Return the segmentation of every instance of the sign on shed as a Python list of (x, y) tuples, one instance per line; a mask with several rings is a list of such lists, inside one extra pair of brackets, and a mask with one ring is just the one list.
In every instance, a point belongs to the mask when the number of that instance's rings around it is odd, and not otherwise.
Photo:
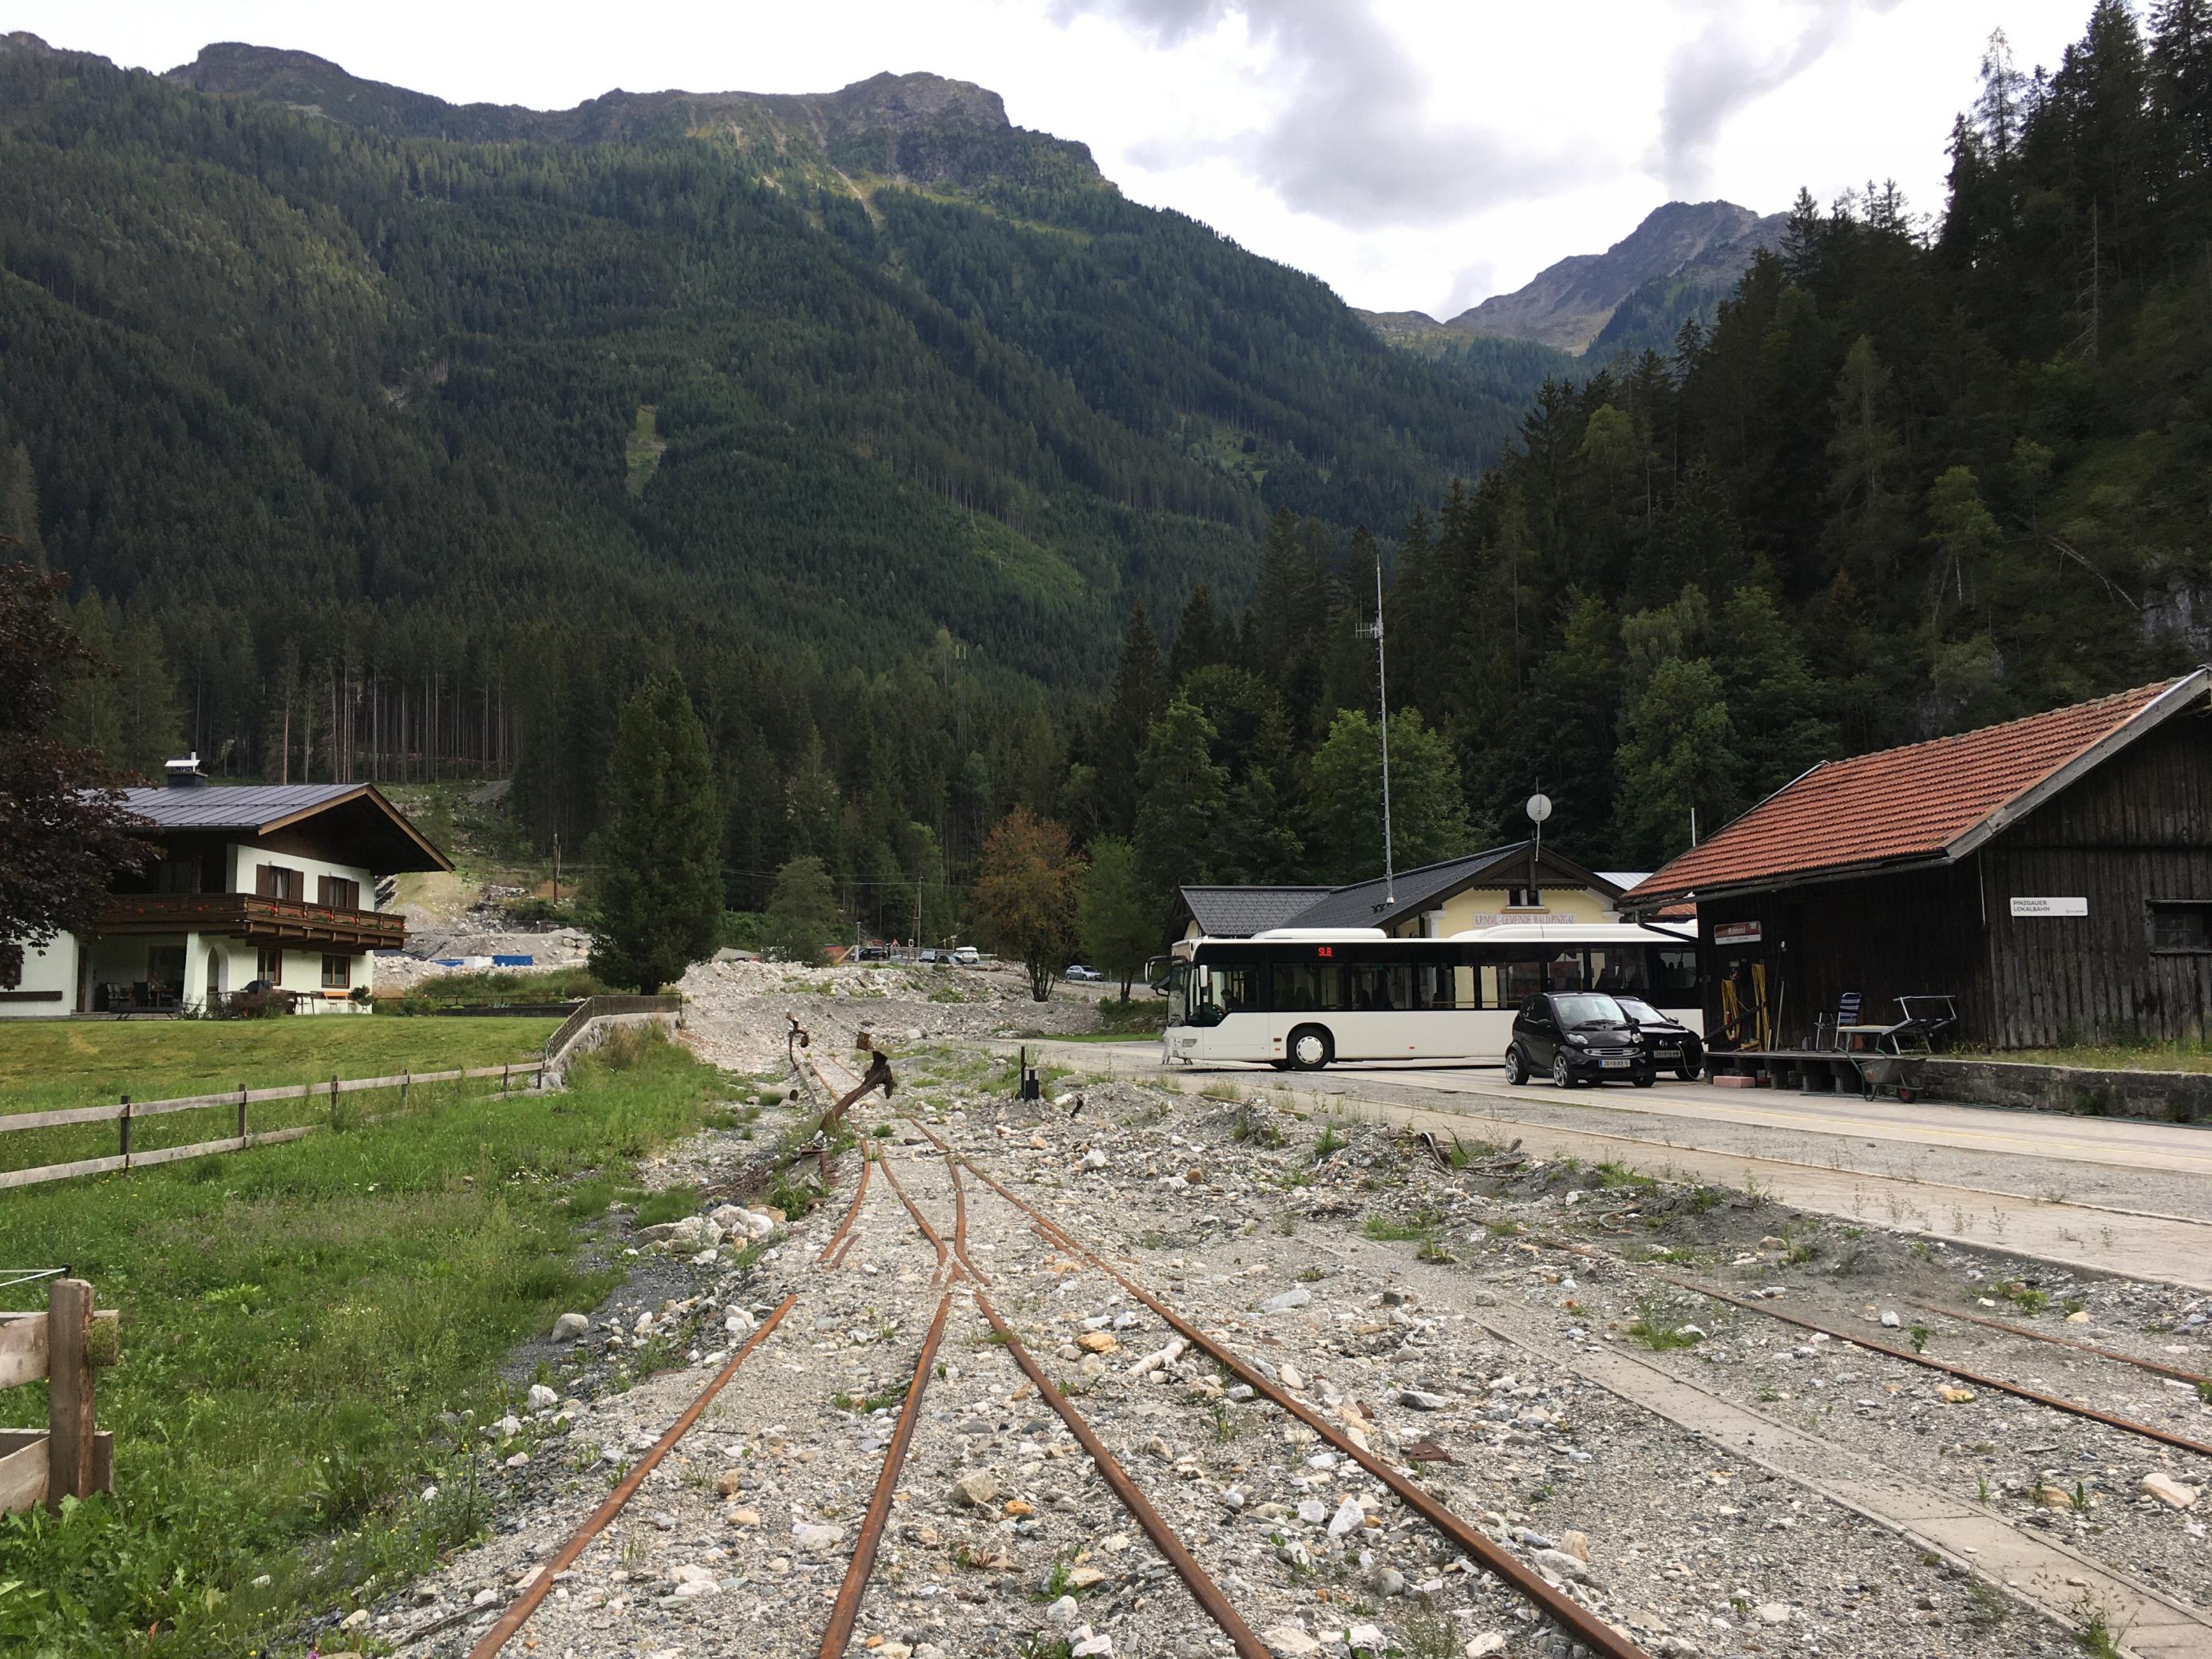
[(2009, 901), (2010, 915), (2016, 918), (2033, 917), (2086, 917), (2087, 914), (2087, 896), (2012, 896)]
[(1762, 939), (1762, 924), (1758, 921), (1716, 924), (1712, 937), (1717, 945), (1735, 945), (1759, 943)]

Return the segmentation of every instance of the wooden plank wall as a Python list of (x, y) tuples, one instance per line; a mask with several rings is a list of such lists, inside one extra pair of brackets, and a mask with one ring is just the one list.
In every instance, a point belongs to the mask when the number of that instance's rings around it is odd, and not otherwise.
[[(2212, 953), (2154, 952), (2149, 899), (2212, 899), (2212, 719), (2198, 714), (2179, 717), (1997, 838), (1987, 848), (1990, 942), (2001, 1047), (2027, 1047), (2142, 1036), (2165, 1041), (2202, 1038), (2212, 1008)], [(2014, 896), (2086, 897), (2087, 916), (2013, 918), (2008, 900)]]

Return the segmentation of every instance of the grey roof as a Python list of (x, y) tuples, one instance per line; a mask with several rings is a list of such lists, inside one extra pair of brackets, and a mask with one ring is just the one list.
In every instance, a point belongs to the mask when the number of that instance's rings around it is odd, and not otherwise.
[(127, 809), (161, 827), (173, 829), (254, 830), (359, 791), (362, 786), (355, 782), (274, 786), (134, 787), (122, 791)]
[(1332, 891), (1326, 885), (1273, 886), (1184, 885), (1180, 890), (1181, 896), (1204, 933), (1215, 938), (1248, 938), (1258, 933), (1282, 926), (1319, 897)]
[(1434, 907), (1431, 903), (1509, 858), (1525, 854), (1529, 843), (1523, 841), (1397, 873), (1387, 889), (1395, 896), (1395, 902), (1386, 903), (1386, 882), (1381, 878), (1333, 890), (1327, 896), (1300, 912), (1287, 925), (1305, 927), (1388, 927), (1395, 919)]
[(1626, 872), (1600, 871), (1595, 872), (1603, 879), (1626, 892), (1650, 878), (1651, 872)]

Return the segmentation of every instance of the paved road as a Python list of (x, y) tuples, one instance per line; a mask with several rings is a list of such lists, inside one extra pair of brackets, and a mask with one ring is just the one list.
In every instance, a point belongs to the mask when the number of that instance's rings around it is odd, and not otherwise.
[[(1614, 1158), (1698, 1180), (1755, 1181), (1803, 1207), (2023, 1252), (2082, 1267), (2212, 1285), (2212, 1130), (1923, 1102), (1901, 1103), (1677, 1084), (1643, 1091), (1619, 1085), (1562, 1091), (1545, 1083), (1513, 1088), (1495, 1068), (1402, 1063), (1283, 1075), (1256, 1066), (1178, 1069), (1166, 1075), (1192, 1091), (1232, 1079), (1502, 1144), (1522, 1139), (1532, 1152)], [(1054, 1044), (1055, 1064), (1129, 1074), (1162, 1076), (1157, 1043)]]

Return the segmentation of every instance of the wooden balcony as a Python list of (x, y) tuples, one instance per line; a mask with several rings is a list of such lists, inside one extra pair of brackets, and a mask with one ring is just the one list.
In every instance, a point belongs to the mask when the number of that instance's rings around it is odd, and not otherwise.
[(241, 938), (254, 945), (344, 953), (402, 947), (406, 934), (404, 921), (396, 915), (235, 893), (149, 894), (111, 896), (102, 911), (98, 930), (102, 936), (155, 935), (190, 933)]

